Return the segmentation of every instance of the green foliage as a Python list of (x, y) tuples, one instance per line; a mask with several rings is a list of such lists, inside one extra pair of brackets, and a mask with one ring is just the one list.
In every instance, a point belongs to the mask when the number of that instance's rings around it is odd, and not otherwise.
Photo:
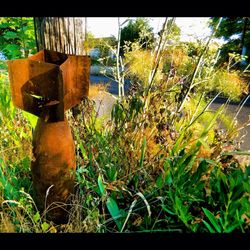
[[(142, 48), (149, 48), (151, 47), (154, 40), (153, 29), (154, 28), (150, 27), (149, 22), (146, 18), (137, 18), (134, 20), (129, 20), (128, 25), (121, 29), (121, 49), (122, 49), (126, 42), (130, 42), (132, 43), (136, 41), (138, 41)], [(123, 54), (123, 50), (121, 50), (122, 53), (120, 54)]]
[[(247, 53), (246, 56), (248, 56), (248, 60), (249, 62), (250, 50), (250, 36), (249, 21), (249, 17), (223, 17), (222, 21), (217, 33), (216, 32), (216, 37), (225, 39), (226, 43), (223, 45), (222, 50), (222, 56), (220, 61), (223, 62), (227, 62), (228, 60), (228, 53), (237, 52), (235, 53), (242, 54), (242, 48), (244, 45), (247, 49)], [(214, 17), (212, 18), (211, 19), (210, 26), (213, 27), (216, 23), (218, 21), (218, 17)], [(246, 28), (244, 38), (243, 35), (244, 27), (246, 24)]]
[(239, 72), (233, 71), (235, 72), (229, 72), (225, 70), (221, 69), (220, 68), (214, 75), (211, 81), (209, 81), (206, 87), (207, 92), (208, 91), (213, 91), (222, 92), (225, 96), (230, 98), (235, 101), (239, 101), (243, 94), (248, 92), (247, 91), (247, 85), (245, 81), (239, 76)]
[(116, 38), (113, 36), (105, 38), (103, 38), (98, 39), (98, 40), (96, 43), (96, 44), (95, 48), (99, 49), (100, 53), (100, 57), (99, 62), (103, 64), (103, 65), (110, 66), (114, 66), (115, 58), (112, 58), (111, 53), (114, 48), (116, 44)]
[(32, 54), (36, 52), (36, 49), (34, 31), (33, 18), (29, 17), (0, 17), (0, 52), (2, 52), (7, 59), (25, 58)]
[[(149, 50), (144, 50), (139, 48), (139, 43), (135, 44), (135, 42), (132, 47), (127, 47), (125, 55), (125, 63), (130, 66), (127, 72), (132, 81), (135, 81), (139, 83), (143, 86), (141, 87), (145, 87), (148, 85), (149, 77), (152, 67), (153, 63), (153, 59), (154, 59)], [(159, 80), (162, 76), (159, 71), (156, 76), (156, 78), (159, 82)]]
[(114, 57), (113, 59), (111, 54), (115, 47), (117, 42), (115, 37), (113, 36), (101, 38), (96, 38), (90, 33), (88, 33), (87, 40), (84, 45), (86, 50), (89, 52), (92, 49), (98, 49), (100, 53), (99, 58), (92, 58), (92, 64), (102, 64), (106, 66), (114, 66), (115, 59)]
[[(216, 112), (207, 109), (205, 99), (200, 102), (195, 96), (188, 102), (181, 117), (172, 116), (171, 110), (174, 106), (175, 100), (171, 92), (166, 91), (167, 86), (163, 86), (151, 90), (148, 101), (148, 109), (145, 105), (145, 96), (138, 92), (116, 103), (112, 111), (112, 121), (104, 127), (95, 126), (96, 121), (95, 112), (86, 112), (86, 102), (83, 110), (85, 117), (80, 116), (75, 119), (73, 129), (77, 135), (77, 145), (83, 153), (78, 159), (80, 166), (78, 172), (78, 182), (83, 195), (89, 200), (97, 200), (92, 206), (99, 206), (99, 223), (100, 231), (123, 231), (127, 232), (142, 231), (149, 232), (162, 230), (169, 231), (194, 232), (214, 232), (249, 231), (248, 221), (247, 202), (249, 190), (249, 179), (237, 161), (230, 157), (225, 160), (225, 149), (230, 140), (225, 139), (223, 143), (217, 143), (222, 140), (217, 132), (220, 119), (223, 115), (223, 106)], [(138, 193), (143, 196), (142, 200), (137, 200)], [(245, 181), (239, 176), (245, 176)], [(89, 212), (95, 210), (88, 208)], [(91, 207), (90, 202), (86, 207)], [(173, 124), (167, 123), (172, 120)]]
[[(8, 83), (8, 75), (6, 70), (4, 69), (0, 71), (0, 125), (3, 121), (5, 116), (13, 119), (15, 114), (15, 109), (11, 101), (10, 93), (10, 89)], [(3, 65), (6, 65), (6, 63), (3, 63)]]
[(38, 117), (32, 114), (25, 111), (22, 111), (23, 116), (27, 119), (33, 129), (35, 129), (38, 118)]
[(87, 32), (86, 37), (87, 35), (87, 38), (85, 42), (84, 43), (84, 48), (87, 52), (88, 54), (90, 50), (94, 48), (95, 48), (95, 47), (97, 43), (97, 41), (94, 36), (91, 32)]
[(106, 199), (106, 205), (109, 212), (113, 219), (116, 223), (117, 226), (120, 232), (121, 229), (121, 221), (118, 219), (121, 217), (121, 213), (115, 200), (111, 197), (106, 198), (106, 193), (105, 186), (103, 185), (101, 176), (99, 174), (98, 180), (98, 184), (102, 197)]

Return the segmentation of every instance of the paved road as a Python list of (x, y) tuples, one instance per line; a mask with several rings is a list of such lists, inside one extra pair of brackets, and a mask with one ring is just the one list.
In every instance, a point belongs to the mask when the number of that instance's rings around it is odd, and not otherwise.
[[(108, 84), (108, 86), (107, 91), (112, 94), (114, 95), (118, 95), (118, 83), (115, 81), (110, 79), (110, 78), (103, 76), (90, 75), (90, 80), (91, 84), (99, 84), (103, 83)], [(125, 93), (127, 93), (129, 88), (129, 80), (125, 80), (125, 84), (124, 89)]]
[[(250, 122), (250, 99), (249, 97), (246, 103), (245, 103), (237, 117), (237, 122), (238, 120), (239, 125), (242, 125)], [(243, 144), (241, 145), (241, 149), (244, 150), (250, 150), (250, 126), (246, 126), (241, 132), (239, 137), (242, 137), (240, 136), (245, 135), (243, 139)], [(237, 112), (237, 110), (239, 106), (237, 103), (230, 103), (228, 106), (227, 111), (228, 113), (233, 115), (234, 116)], [(217, 99), (213, 104), (212, 102), (211, 108), (216, 109), (218, 109), (223, 102), (224, 104), (225, 100), (223, 99)]]
[[(106, 77), (102, 76), (97, 76), (91, 75), (90, 78), (91, 84), (97, 84), (104, 83), (108, 84), (109, 82), (108, 92), (109, 92), (114, 95), (118, 95), (118, 86), (117, 82), (113, 81), (110, 79)], [(238, 120), (239, 124), (243, 124), (249, 121), (250, 111), (250, 97), (247, 102), (245, 104), (238, 116)], [(241, 146), (242, 151), (243, 150), (250, 150), (250, 126), (248, 126), (242, 131), (241, 136), (243, 133), (247, 135), (244, 138), (244, 142)], [(238, 104), (232, 103), (230, 103), (228, 107), (228, 112), (234, 114), (238, 111), (237, 110)], [(225, 100), (223, 99), (217, 98), (213, 104), (212, 103), (211, 108), (217, 109), (221, 104), (225, 102)], [(125, 91), (127, 94), (127, 92), (129, 88), (129, 80), (125, 81)]]

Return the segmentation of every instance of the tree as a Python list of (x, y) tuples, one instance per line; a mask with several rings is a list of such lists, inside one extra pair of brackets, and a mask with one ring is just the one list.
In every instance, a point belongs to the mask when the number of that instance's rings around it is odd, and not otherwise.
[[(250, 22), (250, 18), (248, 17), (224, 17), (216, 34), (215, 33), (215, 37), (219, 38), (223, 38), (226, 42), (223, 46), (221, 50), (222, 62), (228, 61), (229, 56), (228, 55), (228, 53), (234, 52), (239, 54), (248, 56), (247, 60), (249, 63), (250, 59), (250, 28), (249, 24)], [(210, 27), (212, 27), (217, 23), (218, 19), (218, 17), (211, 17)]]
[(8, 59), (14, 59), (27, 57), (32, 54), (36, 51), (34, 28), (33, 18), (29, 17), (0, 17), (0, 51), (3, 56)]
[(137, 40), (139, 40), (140, 44), (143, 48), (150, 48), (154, 40), (153, 28), (149, 26), (149, 20), (145, 18), (137, 18), (134, 20), (129, 20), (128, 25), (121, 29), (121, 40), (120, 44), (122, 53), (124, 52), (122, 48), (125, 44), (126, 41), (133, 42)]
[[(166, 29), (168, 29), (169, 30), (168, 35), (168, 39), (174, 41), (175, 43), (179, 41), (180, 39), (181, 29), (178, 27), (173, 18), (169, 20), (168, 20), (166, 24)], [(164, 29), (161, 29), (158, 33), (159, 36), (161, 36), (164, 31)]]

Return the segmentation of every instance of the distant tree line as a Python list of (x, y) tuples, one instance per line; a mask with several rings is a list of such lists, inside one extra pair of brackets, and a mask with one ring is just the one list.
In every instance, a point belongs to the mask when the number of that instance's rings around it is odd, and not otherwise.
[[(248, 17), (224, 17), (220, 25), (216, 34), (215, 33), (215, 37), (219, 38), (223, 38), (226, 42), (222, 47), (221, 52), (221, 61), (223, 62), (227, 61), (229, 56), (228, 53), (236, 52), (237, 53), (244, 56), (247, 56), (246, 62), (250, 63), (250, 18)], [(210, 27), (213, 27), (217, 22), (219, 18), (220, 17), (212, 17), (210, 20)]]

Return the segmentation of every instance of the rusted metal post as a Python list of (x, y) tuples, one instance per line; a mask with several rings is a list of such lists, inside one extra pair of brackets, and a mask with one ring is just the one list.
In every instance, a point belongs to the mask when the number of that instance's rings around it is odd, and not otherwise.
[(33, 151), (34, 159), (31, 164), (31, 168), (33, 180), (33, 185), (36, 195), (34, 198), (38, 207), (41, 211), (48, 210), (47, 214), (49, 219), (59, 223), (67, 220), (67, 207), (64, 205), (73, 191), (74, 185), (74, 176), (76, 165), (74, 143), (69, 125), (65, 116), (65, 111), (77, 105), (89, 92), (90, 56), (78, 56), (66, 54), (48, 50), (42, 50), (27, 59), (20, 59), (8, 61), (8, 66), (12, 100), (15, 106), (39, 117), (33, 136)]

